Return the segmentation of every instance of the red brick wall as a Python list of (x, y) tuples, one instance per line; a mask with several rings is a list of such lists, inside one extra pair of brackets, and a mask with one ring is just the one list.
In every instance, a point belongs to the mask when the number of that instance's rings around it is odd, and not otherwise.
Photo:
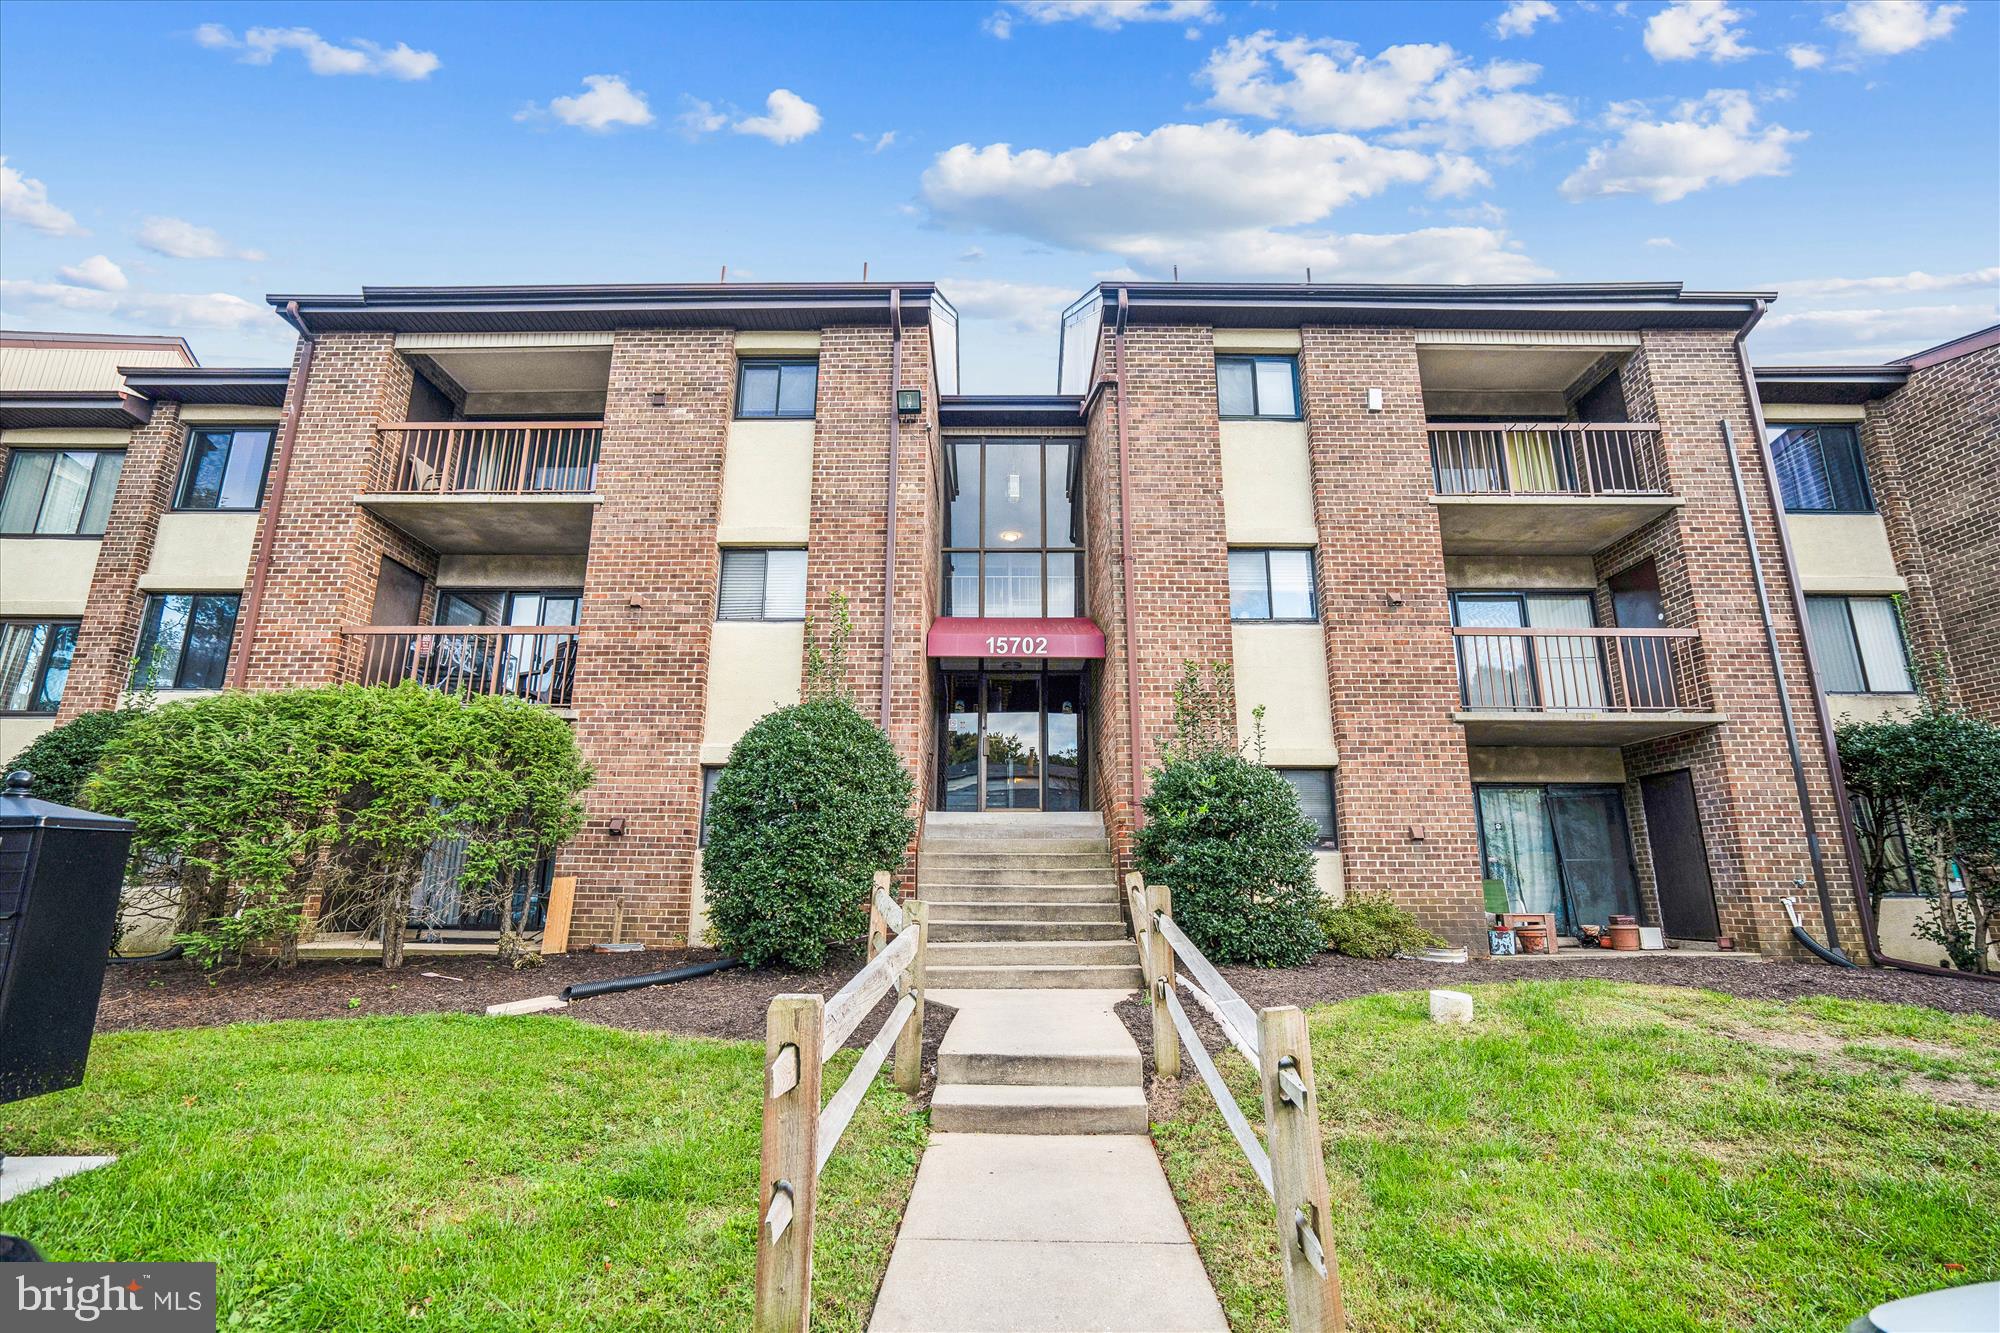
[[(1390, 892), (1435, 930), (1468, 947), (1482, 947), (1485, 930), (1477, 833), (1464, 731), (1452, 718), (1460, 699), (1439, 525), (1434, 506), (1422, 390), (1413, 334), (1406, 330), (1307, 326), (1302, 332), (1301, 378), (1308, 425), (1319, 547), (1318, 569), (1336, 742), (1343, 865), (1349, 891)], [(1369, 388), (1382, 390), (1383, 410), (1367, 411)]]
[(178, 403), (156, 403), (148, 423), (132, 432), (98, 554), (70, 673), (58, 714), (65, 722), (81, 712), (114, 707), (130, 676), (144, 599), (137, 586), (150, 564), (160, 518), (169, 508), (182, 461), (184, 431), (178, 416)]

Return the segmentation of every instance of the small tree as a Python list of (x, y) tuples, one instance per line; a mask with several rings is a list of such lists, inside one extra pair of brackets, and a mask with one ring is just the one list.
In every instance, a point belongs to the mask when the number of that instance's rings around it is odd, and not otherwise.
[(34, 739), (6, 764), (7, 771), (25, 770), (34, 775), (33, 794), (41, 799), (75, 807), (83, 798), (84, 783), (96, 771), (107, 745), (134, 719), (146, 711), (140, 707), (85, 712)]
[(1163, 765), (1154, 772), (1137, 847), (1143, 874), (1173, 887), (1175, 921), (1214, 961), (1279, 966), (1300, 965), (1324, 948), (1325, 938), (1313, 917), (1319, 900), (1312, 851), (1316, 830), (1300, 811), (1295, 791), (1280, 775), (1262, 765), (1262, 708), (1253, 711), (1252, 760), (1239, 752), (1235, 732), (1233, 683), (1227, 665), (1210, 663), (1206, 670), (1185, 662), (1170, 733), (1162, 742)]
[(807, 667), (801, 703), (767, 713), (736, 742), (709, 802), (704, 881), (711, 919), (722, 946), (751, 966), (774, 962), (806, 969), (823, 965), (829, 945), (864, 934), (873, 874), (899, 865), (916, 826), (910, 812), (915, 784), (885, 734), (859, 712), (845, 686), (845, 649), (851, 628), (844, 596), (833, 599), (833, 621), (823, 646), (809, 623)]

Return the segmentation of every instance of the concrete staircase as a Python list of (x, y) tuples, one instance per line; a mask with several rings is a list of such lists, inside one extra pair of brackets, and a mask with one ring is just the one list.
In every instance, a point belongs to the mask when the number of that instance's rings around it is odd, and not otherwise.
[(1139, 1052), (1111, 1007), (1143, 984), (1136, 947), (1121, 916), (1113, 857), (1099, 815), (1020, 814), (932, 815), (926, 820), (918, 892), (930, 906), (930, 954), (925, 976), (932, 994), (959, 1011), (940, 1047), (937, 1084), (932, 1103), (933, 1128), (941, 1132), (1020, 1134), (1144, 1134), (1149, 1126)]

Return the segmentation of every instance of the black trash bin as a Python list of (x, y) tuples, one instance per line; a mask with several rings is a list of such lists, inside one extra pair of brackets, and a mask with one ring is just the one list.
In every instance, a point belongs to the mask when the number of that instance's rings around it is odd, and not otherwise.
[(33, 798), (29, 773), (9, 773), (0, 794), (0, 1105), (82, 1083), (109, 952), (115, 937), (122, 879), (135, 826), (131, 822)]

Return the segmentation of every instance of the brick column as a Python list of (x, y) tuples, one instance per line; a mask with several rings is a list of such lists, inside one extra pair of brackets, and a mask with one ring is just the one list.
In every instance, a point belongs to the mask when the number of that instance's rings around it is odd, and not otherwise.
[[(578, 741), (597, 778), (585, 797), (586, 827), (560, 854), (558, 872), (578, 876), (571, 940), (581, 946), (611, 939), (615, 903), (622, 899), (626, 939), (661, 947), (685, 942), (695, 870), (700, 802), (700, 754), (717, 570), (716, 527), (735, 360), (732, 333), (726, 329), (620, 330), (614, 338), (597, 479), (603, 502), (595, 515), (582, 611), (575, 689)], [(626, 831), (614, 837), (608, 824), (622, 818)]]
[[(1301, 378), (1307, 416), (1319, 542), (1318, 568), (1336, 744), (1344, 874), (1349, 891), (1390, 892), (1432, 928), (1471, 948), (1483, 943), (1485, 923), (1475, 813), (1464, 731), (1451, 717), (1461, 703), (1439, 525), (1434, 505), (1422, 389), (1413, 335), (1405, 329), (1308, 327), (1302, 331)], [(1382, 390), (1382, 411), (1366, 408), (1370, 388)]]
[(176, 402), (156, 402), (148, 423), (132, 432), (98, 554), (74, 656), (58, 715), (65, 722), (82, 712), (115, 707), (130, 678), (143, 602), (137, 583), (150, 565), (160, 518), (170, 507), (183, 456), (183, 433)]

